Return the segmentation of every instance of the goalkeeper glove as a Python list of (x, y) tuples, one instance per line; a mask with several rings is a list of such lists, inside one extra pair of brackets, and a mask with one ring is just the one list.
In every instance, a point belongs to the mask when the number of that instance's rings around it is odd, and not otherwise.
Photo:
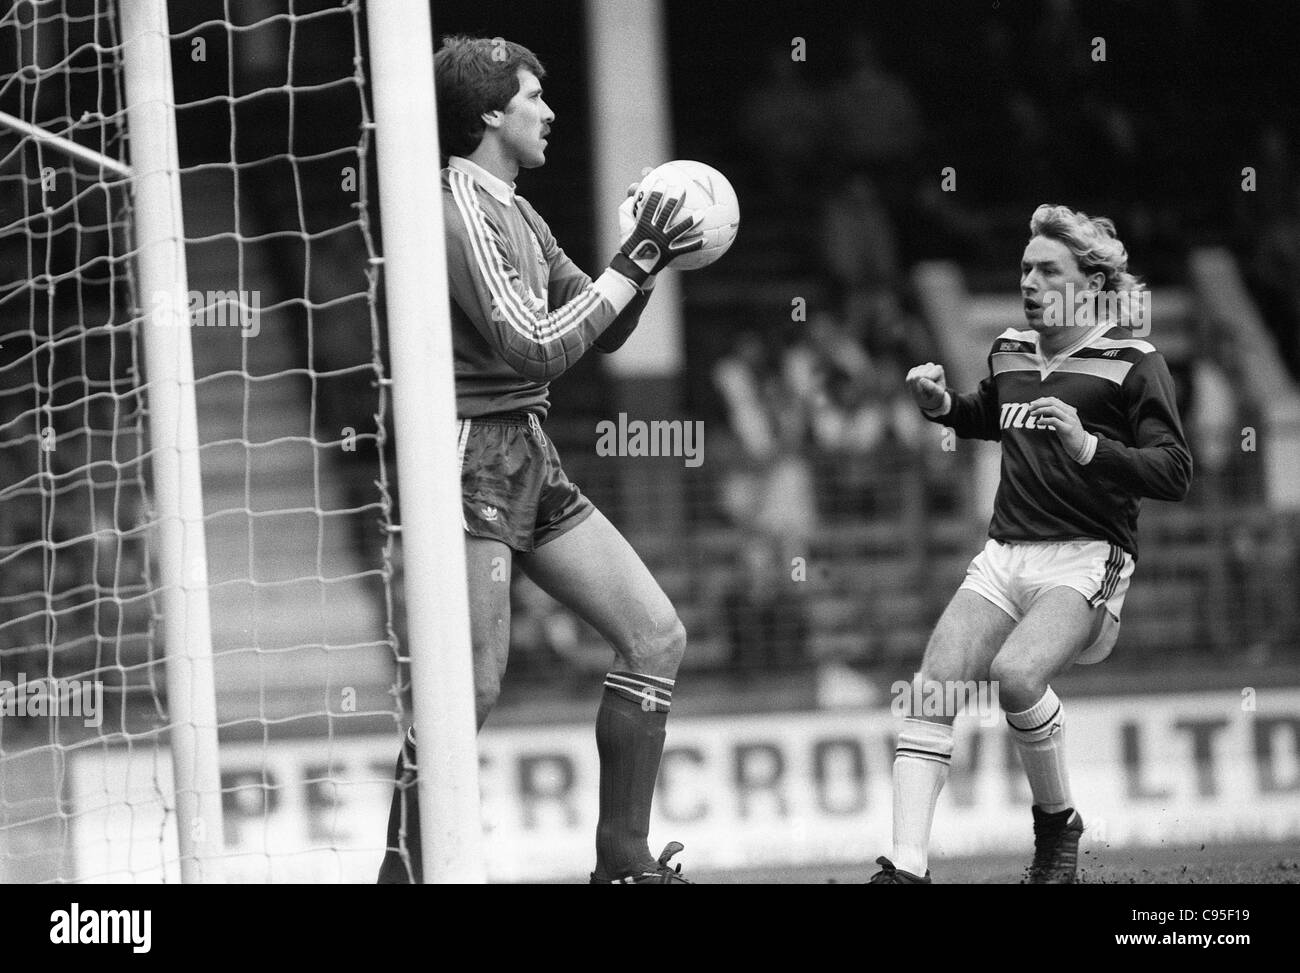
[[(620, 245), (627, 240), (636, 227), (637, 219), (636, 210), (638, 183), (633, 183), (628, 187), (627, 196), (623, 202), (618, 208), (619, 233)], [(637, 288), (644, 294), (649, 294), (653, 289), (656, 279), (656, 275), (652, 274)], [(651, 171), (647, 166), (643, 173), (643, 177)]]
[(675, 223), (671, 222), (683, 205), (684, 198), (668, 196), (658, 189), (649, 192), (635, 225), (609, 266), (641, 288), (648, 278), (660, 271), (678, 256), (703, 248), (703, 236), (692, 233), (698, 225), (700, 217), (697, 213)]

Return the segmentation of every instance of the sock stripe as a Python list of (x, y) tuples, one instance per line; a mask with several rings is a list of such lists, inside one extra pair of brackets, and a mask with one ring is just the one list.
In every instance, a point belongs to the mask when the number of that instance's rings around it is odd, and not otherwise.
[(671, 708), (671, 700), (658, 696), (652, 692), (644, 692), (633, 690), (623, 687), (612, 686), (607, 683), (605, 688), (613, 690), (622, 694), (636, 702), (641, 701), (647, 701), (656, 707), (666, 710)]
[(1028, 733), (1032, 733), (1040, 730), (1048, 726), (1060, 716), (1062, 708), (1059, 703), (1054, 712), (1047, 719), (1036, 725), (1025, 727), (1019, 726), (1012, 718), (1012, 714), (1007, 716), (1008, 723), (1015, 729)]
[[(670, 689), (675, 685), (675, 680), (665, 677), (660, 677), (644, 674), (629, 674), (636, 678), (652, 681)], [(625, 675), (622, 673), (609, 673), (612, 675)]]
[(604, 688), (616, 692), (633, 702), (641, 704), (649, 703), (655, 708), (670, 709), (671, 703), (673, 680), (631, 673), (611, 672), (605, 677)]
[(633, 673), (617, 672), (610, 671), (606, 676), (606, 680), (616, 680), (631, 685), (653, 688), (659, 691), (671, 691), (675, 684), (675, 680)]

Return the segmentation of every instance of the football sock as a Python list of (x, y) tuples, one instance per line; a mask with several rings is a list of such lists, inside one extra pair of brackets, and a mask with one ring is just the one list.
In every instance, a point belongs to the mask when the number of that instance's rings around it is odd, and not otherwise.
[(937, 799), (948, 777), (953, 749), (953, 727), (949, 725), (907, 717), (899, 734), (893, 771), (894, 833), (893, 863), (897, 868), (923, 877), (927, 869), (929, 839)]
[(1006, 717), (1017, 744), (1033, 797), (1034, 804), (1046, 813), (1057, 813), (1072, 807), (1064, 755), (1063, 732), (1063, 707), (1052, 689), (1048, 687), (1042, 698), (1033, 706), (1023, 712), (1007, 713)]
[(596, 839), (596, 875), (611, 879), (654, 868), (656, 861), (647, 843), (651, 803), (663, 749), (674, 679), (624, 672), (609, 672), (606, 677), (602, 699), (596, 721), (596, 738), (600, 764), (599, 811)]
[(421, 840), (419, 826), (419, 810), (414, 727), (408, 732), (397, 761), (395, 772), (395, 783), (388, 824), (385, 855), (379, 873), (378, 884), (418, 884), (422, 882)]

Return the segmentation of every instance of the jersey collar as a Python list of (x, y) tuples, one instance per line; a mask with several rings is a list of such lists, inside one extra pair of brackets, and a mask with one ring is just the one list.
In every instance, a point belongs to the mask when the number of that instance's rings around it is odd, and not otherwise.
[(1076, 341), (1063, 348), (1049, 359), (1044, 357), (1041, 347), (1041, 336), (1035, 332), (1035, 341), (1036, 353), (1041, 378), (1045, 378), (1055, 370), (1074, 353), (1086, 347), (1105, 334), (1114, 326), (1110, 323), (1106, 322), (1085, 330)]
[(448, 167), (465, 173), (501, 203), (511, 206), (515, 197), (514, 184), (508, 184), (477, 164), (463, 157), (451, 156), (448, 162)]

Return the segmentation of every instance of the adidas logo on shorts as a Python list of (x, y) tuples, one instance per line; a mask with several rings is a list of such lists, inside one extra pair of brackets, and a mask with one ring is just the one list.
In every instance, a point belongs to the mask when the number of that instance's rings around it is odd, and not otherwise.
[(481, 514), (486, 521), (495, 522), (498, 518), (498, 511), (496, 507), (486, 505), (481, 508)]

